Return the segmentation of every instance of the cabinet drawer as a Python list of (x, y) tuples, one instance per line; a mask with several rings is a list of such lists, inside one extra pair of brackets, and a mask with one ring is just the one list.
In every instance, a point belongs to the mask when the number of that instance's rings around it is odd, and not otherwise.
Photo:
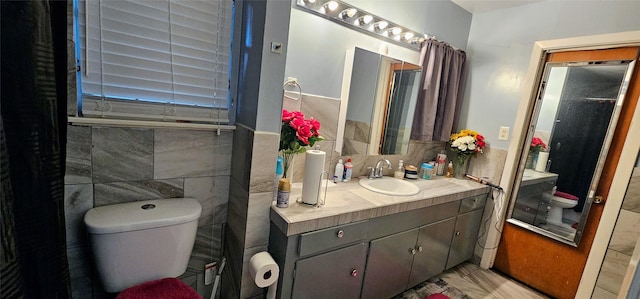
[(481, 208), (484, 208), (487, 196), (487, 194), (483, 194), (485, 195), (480, 195), (468, 198), (461, 200), (461, 204), (460, 206), (459, 213), (466, 213), (466, 212)]
[(368, 225), (367, 221), (354, 223), (320, 230), (302, 234), (301, 233), (299, 245), (299, 255), (304, 256), (332, 248), (364, 240), (366, 238)]

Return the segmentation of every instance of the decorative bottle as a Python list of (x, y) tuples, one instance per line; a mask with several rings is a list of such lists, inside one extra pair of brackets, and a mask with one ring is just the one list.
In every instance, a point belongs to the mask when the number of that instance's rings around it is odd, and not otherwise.
[(403, 160), (400, 160), (399, 163), (397, 170), (394, 173), (394, 177), (399, 179), (403, 179), (404, 177), (405, 172), (403, 164)]

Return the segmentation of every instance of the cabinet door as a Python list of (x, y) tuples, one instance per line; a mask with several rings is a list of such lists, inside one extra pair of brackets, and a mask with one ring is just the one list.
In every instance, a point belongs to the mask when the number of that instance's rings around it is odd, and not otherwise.
[(296, 299), (319, 298), (317, 299), (334, 298), (360, 298), (360, 292), (365, 266), (367, 248), (367, 244), (362, 243), (355, 245), (304, 259), (298, 260), (296, 264), (292, 298)]
[(410, 288), (430, 278), (439, 274), (444, 271), (456, 221), (454, 217), (421, 227), (419, 233), (418, 240), (416, 244), (416, 254), (415, 254), (408, 286)]
[(367, 267), (363, 285), (362, 298), (371, 299), (380, 298), (387, 299), (402, 292), (406, 289), (410, 273), (413, 257), (411, 250), (414, 249), (418, 234), (418, 229), (414, 229), (406, 232), (399, 233), (371, 241), (369, 255), (367, 261)]
[(455, 228), (448, 259), (446, 269), (448, 269), (465, 261), (471, 258), (473, 254), (479, 229), (483, 214), (483, 209), (479, 209), (470, 212), (458, 215), (456, 222)]

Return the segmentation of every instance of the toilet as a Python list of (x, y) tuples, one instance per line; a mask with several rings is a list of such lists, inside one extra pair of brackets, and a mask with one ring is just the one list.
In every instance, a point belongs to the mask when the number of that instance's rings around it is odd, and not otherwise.
[(553, 224), (561, 226), (566, 226), (570, 227), (570, 225), (562, 223), (563, 214), (563, 210), (575, 207), (578, 202), (578, 197), (573, 195), (561, 192), (553, 192), (551, 193), (543, 193), (543, 195), (546, 199), (550, 201), (550, 205), (549, 210), (547, 217), (547, 223)]
[[(130, 202), (92, 208), (85, 214), (84, 218), (98, 274), (106, 292), (115, 293), (140, 284), (166, 278), (173, 278), (183, 274), (186, 270), (195, 239), (201, 210), (199, 202), (191, 198), (180, 198)], [(168, 284), (164, 287), (177, 288)]]

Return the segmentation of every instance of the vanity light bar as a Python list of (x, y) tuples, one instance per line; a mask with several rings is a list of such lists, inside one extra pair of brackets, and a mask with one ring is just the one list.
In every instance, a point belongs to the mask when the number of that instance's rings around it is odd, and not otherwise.
[(427, 36), (367, 12), (339, 0), (296, 0), (296, 7), (300, 9), (330, 20), (347, 27), (394, 43), (414, 50), (420, 50), (420, 44)]

